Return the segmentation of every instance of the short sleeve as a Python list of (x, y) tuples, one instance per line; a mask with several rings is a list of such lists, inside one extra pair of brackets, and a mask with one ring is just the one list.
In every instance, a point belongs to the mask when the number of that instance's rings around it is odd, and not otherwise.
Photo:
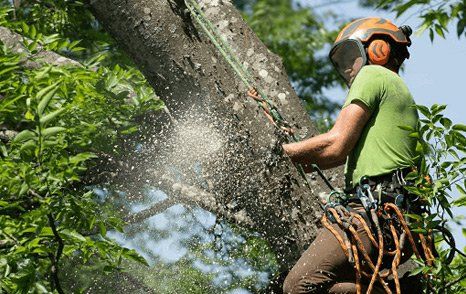
[(356, 101), (362, 102), (372, 112), (377, 108), (380, 103), (382, 95), (383, 87), (383, 79), (380, 73), (377, 69), (377, 66), (367, 65), (362, 68), (355, 78), (351, 86), (349, 91), (345, 102), (343, 108)]

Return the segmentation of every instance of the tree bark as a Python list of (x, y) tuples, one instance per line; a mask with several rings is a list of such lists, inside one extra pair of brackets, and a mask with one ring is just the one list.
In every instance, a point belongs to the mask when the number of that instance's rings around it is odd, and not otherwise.
[[(152, 186), (157, 187), (160, 177), (155, 173), (151, 173), (149, 169), (171, 170), (175, 167), (180, 172), (183, 184), (190, 185), (203, 190), (213, 204), (204, 203), (203, 207), (210, 207), (217, 215), (235, 221), (229, 216), (240, 215), (247, 220), (247, 226), (262, 234), (269, 241), (284, 271), (292, 265), (315, 236), (321, 212), (318, 203), (318, 192), (327, 191), (318, 178), (310, 177), (311, 188), (307, 187), (303, 178), (287, 157), (281, 155), (281, 145), (286, 139), (267, 119), (254, 101), (246, 95), (247, 89), (189, 13), (183, 0), (99, 0), (90, 2), (95, 16), (134, 61), (158, 94), (165, 102), (173, 117), (172, 122), (167, 124), (171, 136), (163, 139), (159, 136), (145, 143), (146, 161), (137, 163), (138, 179), (143, 174)], [(198, 2), (207, 16), (228, 42), (243, 65), (249, 69), (256, 82), (274, 102), (285, 119), (293, 125), (299, 138), (314, 136), (316, 131), (299, 99), (293, 91), (279, 57), (269, 51), (245, 23), (236, 9), (228, 0), (202, 0)], [(176, 140), (187, 130), (195, 133), (191, 140)], [(164, 153), (168, 154), (162, 161), (158, 156)], [(332, 173), (331, 178), (336, 179), (338, 173)], [(241, 217), (236, 220), (241, 226)], [(190, 146), (190, 150), (184, 150), (185, 146)]]

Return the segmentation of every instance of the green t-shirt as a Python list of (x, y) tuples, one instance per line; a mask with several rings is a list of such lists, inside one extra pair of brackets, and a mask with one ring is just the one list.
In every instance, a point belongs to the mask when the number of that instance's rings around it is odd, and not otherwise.
[(416, 139), (408, 136), (409, 132), (401, 129), (397, 126), (409, 126), (415, 128), (418, 120), (418, 115), (416, 109), (412, 107), (415, 103), (406, 85), (398, 75), (382, 66), (376, 65), (366, 65), (358, 73), (351, 86), (343, 108), (355, 101), (359, 101), (368, 107), (371, 113), (370, 118), (363, 130), (361, 136), (356, 145), (349, 155), (347, 160), (345, 173), (347, 189), (355, 186), (363, 176), (376, 176), (386, 174), (396, 169), (416, 165)]

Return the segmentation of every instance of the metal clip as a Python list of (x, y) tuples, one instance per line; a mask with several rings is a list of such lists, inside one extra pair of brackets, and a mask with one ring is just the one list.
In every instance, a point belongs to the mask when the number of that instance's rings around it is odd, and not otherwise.
[(370, 211), (372, 208), (377, 209), (378, 204), (377, 200), (373, 197), (372, 193), (370, 190), (370, 186), (367, 184), (363, 184), (357, 188), (357, 195), (366, 211)]
[(395, 205), (399, 207), (399, 208), (403, 208), (404, 199), (404, 195), (400, 194), (398, 194), (395, 198)]

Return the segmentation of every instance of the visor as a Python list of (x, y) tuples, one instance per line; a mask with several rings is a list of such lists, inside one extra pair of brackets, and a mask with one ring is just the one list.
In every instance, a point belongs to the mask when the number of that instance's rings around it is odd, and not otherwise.
[(333, 65), (342, 78), (344, 79), (348, 86), (350, 86), (354, 78), (361, 68), (367, 63), (367, 59), (364, 48), (362, 44), (359, 40), (347, 39), (342, 41), (335, 44), (332, 48), (329, 54), (329, 57)]

